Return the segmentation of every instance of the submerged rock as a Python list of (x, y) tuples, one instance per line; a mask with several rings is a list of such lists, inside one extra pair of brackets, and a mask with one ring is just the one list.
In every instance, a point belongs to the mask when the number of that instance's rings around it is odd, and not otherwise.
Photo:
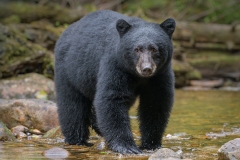
[(226, 143), (222, 146), (221, 147), (218, 151), (218, 159), (221, 160), (239, 160), (240, 158), (240, 138), (236, 138), (236, 139), (230, 141)]
[(186, 134), (188, 133), (182, 132), (178, 133), (174, 133), (173, 135), (169, 134), (165, 135), (167, 136), (163, 138), (165, 139), (172, 140), (172, 139), (177, 140), (187, 140), (191, 138), (193, 136)]
[(176, 160), (181, 159), (182, 156), (179, 154), (178, 154), (172, 150), (167, 148), (162, 148), (158, 150), (151, 155), (148, 160), (157, 160), (162, 159), (160, 160), (165, 159), (163, 160), (167, 159), (172, 160)]
[(18, 125), (23, 125), (29, 128), (34, 128), (38, 129), (43, 132), (45, 132), (59, 125), (58, 121), (58, 117), (56, 104), (50, 101), (34, 99), (28, 100), (27, 99), (9, 100), (0, 99), (0, 120), (5, 123), (8, 128), (10, 128), (14, 127)]
[(52, 148), (48, 150), (44, 151), (43, 155), (47, 158), (54, 159), (58, 159), (67, 158), (70, 154), (68, 151), (62, 148), (57, 147), (53, 147), (55, 148)]

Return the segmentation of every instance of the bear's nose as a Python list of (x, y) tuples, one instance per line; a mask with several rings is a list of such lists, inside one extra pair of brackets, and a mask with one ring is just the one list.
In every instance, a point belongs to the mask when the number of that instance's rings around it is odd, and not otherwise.
[(147, 66), (142, 69), (142, 73), (145, 75), (151, 75), (152, 73), (152, 68), (149, 66)]

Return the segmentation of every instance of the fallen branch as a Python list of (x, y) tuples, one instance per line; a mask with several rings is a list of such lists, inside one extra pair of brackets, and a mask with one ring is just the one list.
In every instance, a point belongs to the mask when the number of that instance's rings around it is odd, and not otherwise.
[(240, 39), (239, 41), (240, 33), (240, 26), (239, 24), (235, 25), (217, 24), (198, 23), (194, 22), (177, 22), (177, 27), (175, 32), (173, 36), (173, 39), (180, 42), (181, 46), (189, 48), (213, 49), (236, 50), (240, 50)]

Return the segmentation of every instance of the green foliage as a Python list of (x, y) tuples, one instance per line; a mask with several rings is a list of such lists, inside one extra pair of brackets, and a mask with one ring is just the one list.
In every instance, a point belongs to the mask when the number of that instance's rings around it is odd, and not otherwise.
[(56, 21), (55, 24), (56, 27), (59, 27), (60, 26), (60, 22), (58, 21)]
[(6, 24), (23, 22), (22, 23), (35, 21), (41, 19), (47, 19), (54, 23), (56, 27), (65, 23), (71, 23), (75, 21), (87, 13), (95, 11), (99, 9), (109, 9), (116, 10), (122, 13), (125, 13), (129, 15), (137, 16), (148, 19), (153, 19), (157, 21), (164, 19), (168, 17), (172, 17), (178, 20), (193, 21), (205, 22), (224, 23), (229, 24), (240, 20), (240, 1), (238, 0), (218, 1), (220, 0), (132, 0), (124, 1), (116, 6), (111, 6), (117, 0), (108, 0), (100, 1), (96, 0), (84, 1), (76, 1), (72, 0), (64, 1), (58, 1), (56, 0), (52, 1), (48, 0), (44, 1), (44, 5), (38, 4), (40, 1), (33, 2), (24, 0), (12, 0), (8, 3), (3, 5), (0, 4), (0, 21)]
[(39, 20), (43, 19), (47, 19), (52, 22), (56, 22), (60, 24), (68, 23), (72, 23), (74, 21), (78, 20), (82, 13), (77, 11), (73, 13), (71, 9), (66, 8), (62, 7), (58, 4), (51, 4), (44, 6), (46, 5), (39, 5), (30, 3), (26, 3), (22, 2), (18, 2), (7, 3), (3, 5), (0, 1), (0, 23), (8, 23), (10, 20), (24, 23), (28, 23)]
[(97, 10), (97, 7), (94, 5), (90, 3), (88, 4), (83, 5), (84, 9), (88, 12), (93, 12)]
[(139, 8), (142, 8), (144, 10), (149, 9), (157, 7), (155, 6), (161, 7), (167, 4), (167, 1), (165, 0), (160, 1), (158, 0), (145, 0), (137, 1), (139, 0), (134, 0), (132, 1), (130, 1), (128, 6), (127, 4), (126, 10), (130, 10), (135, 11)]
[(16, 15), (12, 15), (8, 17), (7, 17), (2, 20), (4, 24), (18, 23), (22, 22), (21, 21), (21, 19)]
[(192, 21), (206, 22), (223, 23), (232, 23), (240, 20), (240, 1), (232, 0), (225, 1), (213, 0), (207, 0), (209, 1), (203, 0), (142, 0), (138, 1), (135, 0), (131, 1), (126, 1), (122, 6), (122, 11), (126, 13), (135, 14), (139, 11), (139, 7), (148, 17), (156, 19), (162, 19), (170, 16), (175, 18), (179, 20)]

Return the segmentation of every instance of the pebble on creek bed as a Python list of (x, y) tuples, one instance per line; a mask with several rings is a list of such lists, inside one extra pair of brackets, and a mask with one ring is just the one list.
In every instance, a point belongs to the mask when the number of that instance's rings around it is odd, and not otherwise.
[(22, 125), (18, 125), (16, 126), (12, 128), (11, 127), (11, 131), (15, 137), (20, 138), (27, 137), (27, 135), (25, 134), (28, 130), (28, 128)]
[(55, 148), (52, 148), (43, 152), (43, 155), (47, 158), (53, 159), (66, 158), (71, 154), (66, 150), (62, 148), (57, 147), (53, 147)]
[(178, 154), (172, 150), (167, 148), (162, 148), (158, 150), (151, 155), (148, 160), (156, 160), (169, 158), (170, 159), (175, 159), (173, 160), (177, 159), (181, 159), (183, 157), (179, 154)]

